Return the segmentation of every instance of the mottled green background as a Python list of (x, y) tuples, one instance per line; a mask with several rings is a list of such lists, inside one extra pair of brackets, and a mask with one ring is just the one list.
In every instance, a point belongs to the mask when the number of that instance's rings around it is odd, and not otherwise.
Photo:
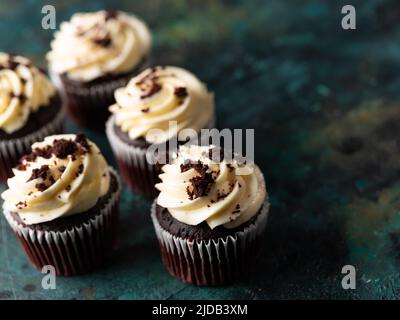
[[(154, 58), (158, 63), (184, 66), (198, 74), (216, 94), (218, 124), (220, 128), (256, 128), (256, 162), (262, 167), (271, 196), (272, 209), (265, 240), (265, 249), (256, 266), (257, 271), (246, 280), (225, 288), (197, 288), (183, 284), (169, 276), (162, 265), (149, 217), (149, 202), (124, 190), (122, 202), (122, 227), (119, 247), (108, 266), (94, 273), (81, 277), (57, 279), (57, 290), (47, 291), (41, 289), (41, 274), (30, 267), (4, 219), (0, 219), (0, 298), (11, 299), (171, 299), (208, 298), (212, 299), (375, 298), (399, 299), (400, 235), (400, 155), (399, 73), (400, 69), (400, 2), (395, 0), (333, 1), (314, 0), (270, 1), (153, 0), (145, 1), (66, 1), (2, 0), (0, 4), (0, 49), (26, 55), (45, 67), (43, 56), (48, 49), (52, 31), (40, 29), (42, 4), (52, 3), (56, 6), (58, 23), (77, 11), (112, 7), (136, 13), (148, 23), (154, 33)], [(357, 30), (345, 31), (341, 29), (341, 7), (349, 2), (357, 9)], [(341, 267), (350, 263), (357, 268), (357, 289), (348, 291), (341, 289)], [(105, 137), (89, 132), (91, 137), (111, 156)], [(69, 124), (69, 131), (78, 130)]]

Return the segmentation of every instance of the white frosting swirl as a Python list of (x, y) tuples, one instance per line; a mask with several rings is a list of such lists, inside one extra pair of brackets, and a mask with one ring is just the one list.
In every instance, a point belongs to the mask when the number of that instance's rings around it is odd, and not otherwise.
[(60, 30), (55, 34), (55, 38), (51, 43), (51, 50), (47, 55), (50, 65), (50, 69), (57, 74), (66, 73), (70, 79), (82, 81), (89, 81), (107, 74), (118, 74), (132, 71), (149, 53), (151, 45), (151, 37), (150, 32), (144, 23), (135, 16), (119, 12), (100, 11), (91, 13), (77, 13), (73, 15), (70, 21), (61, 23)]
[[(67, 216), (84, 212), (94, 206), (100, 197), (104, 196), (108, 191), (110, 186), (110, 175), (106, 161), (95, 144), (85, 139), (86, 143), (80, 142), (76, 135), (71, 134), (48, 136), (44, 141), (33, 144), (32, 148), (34, 156), (28, 155), (17, 168), (13, 169), (14, 177), (8, 179), (8, 189), (1, 194), (4, 200), (3, 209), (13, 212), (17, 212), (25, 224), (35, 224), (53, 220), (63, 216)], [(60, 146), (60, 140), (63, 144), (66, 141), (75, 145), (72, 152), (63, 152), (63, 146)], [(54, 151), (42, 151), (57, 146)], [(37, 151), (41, 149), (42, 153)]]
[(26, 124), (30, 114), (36, 111), (41, 107), (48, 106), (50, 98), (55, 94), (55, 89), (45, 75), (33, 65), (30, 60), (20, 56), (11, 56), (4, 53), (0, 53), (0, 129), (10, 134), (20, 129)]
[[(148, 143), (163, 143), (175, 136), (183, 129), (190, 128), (197, 132), (207, 127), (214, 116), (214, 98), (205, 85), (195, 76), (186, 70), (176, 67), (168, 66), (147, 69), (130, 81), (127, 86), (116, 90), (115, 95), (116, 103), (110, 107), (110, 111), (115, 115), (115, 123), (122, 131), (127, 132), (131, 140), (141, 137), (145, 138)], [(170, 128), (170, 121), (176, 121), (178, 125)]]
[[(214, 147), (204, 147), (193, 145), (189, 147), (182, 146), (174, 157), (172, 164), (168, 164), (162, 167), (163, 172), (159, 177), (163, 181), (155, 186), (160, 192), (157, 200), (157, 204), (167, 209), (174, 218), (189, 225), (197, 225), (205, 221), (212, 229), (221, 225), (227, 228), (235, 228), (250, 220), (259, 210), (263, 204), (266, 196), (266, 189), (263, 175), (256, 165), (246, 170), (234, 160), (229, 163), (224, 160), (219, 163), (212, 161), (209, 157), (209, 150)], [(201, 161), (200, 169), (211, 175), (213, 181), (200, 196), (193, 196), (193, 180), (205, 179), (196, 166), (188, 166), (187, 163), (195, 163)], [(203, 192), (205, 186), (203, 183)]]

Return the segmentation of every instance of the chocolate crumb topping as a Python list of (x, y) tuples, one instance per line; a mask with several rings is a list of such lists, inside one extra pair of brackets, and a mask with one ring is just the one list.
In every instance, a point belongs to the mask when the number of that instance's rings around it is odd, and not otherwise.
[(55, 140), (52, 147), (52, 153), (57, 157), (61, 159), (65, 159), (69, 155), (74, 155), (78, 148), (76, 143), (70, 140), (61, 139), (59, 140)]
[(83, 149), (83, 151), (88, 152), (90, 152), (90, 146), (85, 135), (82, 133), (80, 133), (76, 135), (75, 142), (79, 144)]
[(229, 192), (226, 193), (220, 190), (217, 190), (217, 197), (216, 201), (218, 202), (218, 201), (223, 199), (227, 197), (229, 194)]
[(186, 88), (184, 87), (178, 87), (176, 88), (175, 88), (174, 92), (175, 96), (180, 97), (178, 98), (183, 98), (188, 96), (188, 93)]
[(63, 173), (66, 169), (67, 168), (63, 165), (58, 168), (58, 169), (60, 173)]
[(109, 47), (112, 43), (112, 41), (109, 35), (105, 35), (107, 36), (99, 37), (95, 38), (92, 40), (95, 44), (105, 48)]
[(81, 173), (82, 175), (82, 173), (84, 169), (84, 165), (82, 164), (80, 164), (78, 168), (78, 170), (75, 176), (78, 177)]
[(199, 197), (206, 196), (210, 190), (212, 185), (215, 183), (215, 178), (211, 172), (207, 172), (209, 168), (209, 166), (205, 164), (198, 160), (198, 161), (185, 160), (185, 161), (180, 167), (181, 172), (185, 172), (193, 168), (199, 175), (192, 178), (189, 181), (191, 185), (186, 187), (186, 191), (188, 195), (190, 200), (193, 200)]
[(105, 21), (111, 20), (117, 18), (118, 14), (118, 11), (116, 10), (107, 10), (105, 13)]
[(148, 106), (147, 108), (145, 108), (141, 109), (141, 112), (146, 113), (148, 113), (150, 109), (149, 108)]
[(43, 183), (39, 183), (34, 186), (38, 189), (38, 191), (43, 192), (49, 187), (44, 183), (42, 182)]
[(185, 172), (193, 168), (195, 170), (201, 175), (204, 175), (209, 168), (209, 166), (205, 164), (204, 164), (199, 160), (194, 162), (190, 160), (185, 160), (184, 164), (181, 164), (180, 167), (181, 172)]
[(27, 207), (27, 205), (26, 201), (23, 202), (21, 201), (17, 203), (16, 206), (18, 209), (22, 209), (26, 207)]
[(147, 93), (144, 94), (139, 98), (144, 99), (152, 96), (158, 92), (162, 89), (161, 85), (157, 83), (154, 81), (152, 81), (150, 88)]
[(27, 165), (22, 163), (19, 163), (16, 167), (17, 170), (21, 171), (25, 171), (27, 169)]
[(49, 169), (49, 166), (47, 165), (43, 165), (39, 168), (34, 169), (33, 168), (31, 177), (27, 180), (27, 182), (40, 178), (43, 180), (46, 180)]
[(55, 180), (53, 176), (51, 174), (48, 179), (51, 185), (55, 183)]
[(64, 189), (68, 192), (70, 192), (71, 188), (71, 185), (69, 185)]
[(78, 134), (74, 141), (64, 139), (54, 140), (53, 145), (42, 148), (36, 148), (29, 154), (22, 157), (20, 161), (21, 169), (25, 165), (24, 162), (31, 162), (35, 161), (37, 157), (42, 157), (48, 160), (53, 154), (60, 159), (64, 159), (71, 155), (73, 161), (76, 160), (76, 152), (79, 151), (84, 154), (90, 151), (90, 146), (86, 138), (83, 134)]
[(215, 182), (211, 174), (206, 172), (204, 175), (200, 176), (195, 176), (188, 181), (192, 184), (186, 188), (186, 191), (188, 195), (190, 200), (193, 200), (199, 197), (207, 196), (209, 191), (210, 191), (211, 187), (214, 183)]
[(151, 68), (150, 72), (144, 76), (140, 80), (136, 82), (136, 85), (139, 86), (143, 85), (145, 82), (149, 81), (156, 82), (154, 81), (158, 79), (158, 76), (154, 73), (157, 71), (157, 67), (152, 67), (154, 68)]
[(231, 214), (236, 214), (241, 212), (240, 208), (240, 204), (238, 204), (235, 206), (235, 210), (231, 212), (233, 213)]
[[(46, 159), (48, 159), (50, 158), (52, 153), (52, 148), (49, 146), (44, 147), (46, 148), (40, 149), (38, 148), (34, 149), (33, 153), (32, 154), (27, 156), (27, 161), (32, 161), (36, 160), (37, 157), (42, 157)], [(32, 160), (29, 160), (30, 159)]]

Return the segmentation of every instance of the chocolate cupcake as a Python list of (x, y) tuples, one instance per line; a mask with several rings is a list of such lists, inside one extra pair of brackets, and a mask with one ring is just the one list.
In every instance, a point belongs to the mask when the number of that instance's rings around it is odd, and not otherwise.
[(38, 142), (32, 145), (32, 152), (22, 158), (19, 165), (14, 169), (14, 177), (8, 180), (9, 188), (0, 195), (4, 198), (3, 212), (32, 264), (40, 270), (46, 265), (54, 266), (57, 275), (68, 276), (85, 273), (101, 265), (109, 254), (115, 242), (118, 223), (120, 186), (117, 174), (106, 162), (96, 145), (86, 139), (84, 135), (67, 135), (47, 136), (43, 142)]
[(55, 83), (59, 85), (67, 98), (68, 104), (68, 113), (76, 122), (82, 126), (95, 129), (104, 129), (104, 125), (109, 115), (108, 108), (114, 101), (113, 90), (125, 85), (133, 75), (143, 68), (149, 54), (151, 46), (151, 35), (145, 24), (135, 16), (118, 11), (98, 11), (98, 12), (74, 14), (69, 22), (63, 22), (60, 28), (51, 44), (51, 50), (47, 56), (50, 72)]
[(44, 73), (33, 65), (31, 61), (24, 57), (0, 53), (0, 181), (6, 181), (12, 174), (12, 168), (17, 164), (20, 157), (24, 154), (29, 152), (31, 144), (51, 134), (62, 133), (63, 129), (63, 121), (64, 115), (61, 98)]
[[(205, 85), (193, 74), (181, 68), (168, 66), (169, 67), (155, 67), (147, 69), (137, 76), (131, 79), (127, 86), (116, 90), (115, 94), (116, 104), (111, 106), (110, 110), (113, 114), (108, 121), (106, 127), (106, 132), (121, 172), (131, 190), (141, 193), (149, 198), (153, 198), (158, 194), (153, 184), (157, 183), (159, 171), (154, 164), (156, 155), (148, 154), (146, 159), (146, 154), (150, 147), (154, 150), (167, 150), (172, 146), (174, 140), (177, 144), (198, 135), (201, 129), (213, 128), (215, 124), (214, 105), (214, 98)], [(149, 162), (148, 158), (154, 160)]]
[(186, 283), (205, 286), (225, 285), (233, 282), (241, 276), (250, 273), (249, 269), (260, 250), (267, 219), (269, 204), (263, 175), (257, 166), (243, 165), (234, 160), (214, 161), (213, 151), (214, 147), (202, 147), (193, 145), (181, 147), (170, 163), (162, 168), (164, 173), (160, 175), (162, 182), (155, 186), (161, 192), (153, 204), (151, 215), (160, 246), (162, 259), (168, 271), (174, 276)]

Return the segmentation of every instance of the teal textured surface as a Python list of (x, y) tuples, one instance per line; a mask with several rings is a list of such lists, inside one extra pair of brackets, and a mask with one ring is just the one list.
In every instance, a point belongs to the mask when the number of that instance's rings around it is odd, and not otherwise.
[[(219, 128), (255, 128), (256, 144), (256, 161), (264, 172), (272, 206), (263, 253), (256, 265), (256, 272), (234, 285), (220, 288), (199, 288), (183, 284), (169, 275), (162, 264), (149, 215), (150, 203), (139, 196), (124, 189), (121, 202), (122, 222), (119, 247), (106, 267), (88, 275), (71, 278), (57, 278), (57, 290), (43, 290), (41, 286), (42, 275), (30, 266), (4, 218), (0, 217), (0, 299), (237, 299), (400, 298), (400, 234), (400, 139), (399, 79), (400, 69), (400, 48), (398, 43), (400, 4), (393, 0), (352, 1), (357, 11), (357, 30), (346, 31), (341, 28), (341, 8), (347, 2), (306, 0), (198, 1), (171, 0), (165, 1), (70, 1), (56, 1), (57, 25), (76, 11), (86, 11), (112, 7), (135, 13), (146, 21), (154, 33), (154, 61), (159, 64), (177, 65), (188, 68), (206, 82), (215, 93)], [(17, 1), (3, 0), (0, 4), (0, 50), (26, 55), (45, 68), (44, 59), (53, 31), (41, 29), (41, 8), (46, 2), (25, 0)], [(341, 268), (348, 264), (355, 265), (357, 272), (357, 290), (343, 290)], [(110, 162), (114, 163), (105, 135), (92, 132), (86, 132), (103, 150)], [(68, 122), (68, 132), (82, 131)]]

